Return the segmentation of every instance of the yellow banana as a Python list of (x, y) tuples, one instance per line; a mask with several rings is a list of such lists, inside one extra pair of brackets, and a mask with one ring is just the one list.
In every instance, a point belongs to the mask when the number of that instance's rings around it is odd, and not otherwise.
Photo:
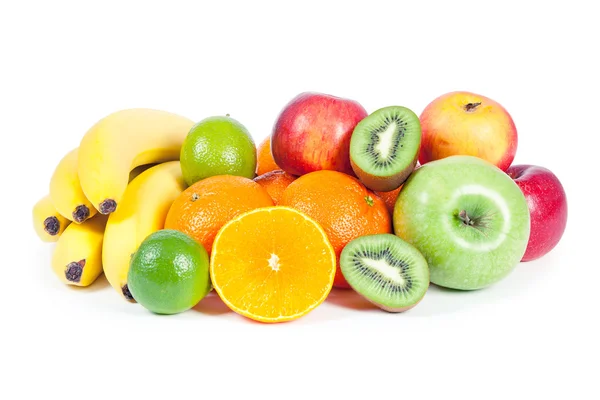
[(104, 215), (98, 214), (80, 224), (70, 224), (65, 230), (57, 242), (52, 259), (52, 266), (53, 270), (60, 280), (66, 284), (78, 286), (87, 286), (94, 282), (103, 272), (102, 265), (102, 246), (105, 227), (108, 217)]
[(81, 223), (96, 214), (97, 210), (87, 198), (82, 190), (78, 174), (78, 148), (72, 150), (63, 157), (55, 169), (50, 181), (50, 196), (54, 205), (60, 214), (71, 221)]
[(131, 255), (137, 250), (141, 242), (150, 234), (163, 228), (167, 213), (172, 203), (186, 187), (178, 160), (160, 164), (145, 171), (132, 181), (126, 189), (117, 210), (110, 215), (106, 227), (102, 253), (104, 273), (111, 286), (127, 300), (133, 300), (127, 286), (127, 277)]
[(80, 144), (78, 170), (82, 188), (86, 196), (100, 213), (109, 214), (116, 210), (128, 183), (129, 172), (139, 165), (151, 163), (160, 163), (179, 159), (181, 146), (188, 133), (195, 123), (190, 119), (164, 111), (139, 108), (119, 111), (109, 115), (99, 121), (86, 132)]
[(45, 242), (56, 242), (65, 229), (71, 222), (60, 214), (54, 206), (49, 195), (46, 195), (35, 204), (33, 208), (33, 216), (34, 230), (41, 240)]
[(129, 183), (143, 172), (150, 168), (151, 167), (156, 165), (158, 164), (145, 164), (135, 168), (130, 172), (129, 177)]

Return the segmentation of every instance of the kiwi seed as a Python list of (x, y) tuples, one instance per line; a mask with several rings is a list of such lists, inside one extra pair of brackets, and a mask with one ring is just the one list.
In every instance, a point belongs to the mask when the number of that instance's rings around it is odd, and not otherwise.
[(392, 312), (400, 312), (408, 310), (421, 301), (429, 287), (429, 270), (427, 262), (421, 253), (412, 245), (395, 235), (391, 234), (375, 234), (360, 237), (349, 242), (342, 251), (340, 258), (340, 265), (341, 271), (349, 285), (357, 292), (369, 301), (385, 311)]
[(357, 176), (365, 186), (372, 190), (385, 192), (395, 190), (404, 183), (414, 169), (417, 162), (421, 140), (421, 128), (419, 117), (408, 108), (400, 106), (389, 106), (377, 110), (359, 122), (352, 133), (350, 145), (350, 159), (353, 170)]

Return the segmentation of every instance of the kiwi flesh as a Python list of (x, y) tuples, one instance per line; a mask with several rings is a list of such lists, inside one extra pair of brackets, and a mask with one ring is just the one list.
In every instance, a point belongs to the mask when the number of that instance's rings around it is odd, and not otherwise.
[(412, 110), (402, 106), (389, 106), (377, 110), (359, 122), (353, 131), (350, 143), (350, 158), (352, 169), (361, 182), (371, 190), (380, 191), (393, 191), (402, 185), (413, 171), (418, 159), (421, 140), (421, 126), (419, 118)]
[(373, 234), (363, 236), (350, 241), (343, 249), (340, 258), (340, 269), (349, 285), (358, 293), (372, 303), (382, 309), (389, 312), (402, 312), (412, 308), (420, 302), (426, 293), (430, 284), (428, 263), (418, 249), (394, 234)]

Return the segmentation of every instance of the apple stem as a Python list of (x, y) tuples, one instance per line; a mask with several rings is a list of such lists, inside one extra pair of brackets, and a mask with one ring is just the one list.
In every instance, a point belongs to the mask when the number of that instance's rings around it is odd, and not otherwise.
[(464, 106), (466, 107), (464, 107), (467, 112), (471, 112), (475, 111), (476, 108), (481, 105), (481, 102), (477, 102), (475, 103), (469, 103)]
[(470, 226), (474, 225), (474, 220), (470, 218), (465, 210), (461, 210), (458, 215), (465, 225), (469, 225)]

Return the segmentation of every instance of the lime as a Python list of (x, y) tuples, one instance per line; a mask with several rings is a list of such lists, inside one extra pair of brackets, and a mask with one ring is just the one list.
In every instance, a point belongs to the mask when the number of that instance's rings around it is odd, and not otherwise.
[(183, 176), (188, 186), (204, 178), (217, 175), (233, 175), (245, 177), (251, 179), (255, 177), (256, 164), (257, 160), (255, 143), (245, 126), (236, 120), (228, 116), (214, 116), (204, 119), (193, 126), (185, 139), (181, 149), (180, 159)]
[(135, 301), (147, 309), (158, 314), (175, 314), (188, 310), (199, 302), (211, 289), (209, 274), (209, 257), (204, 247), (186, 234), (175, 230), (163, 229), (149, 235), (142, 243), (132, 257), (128, 277), (128, 287)]

